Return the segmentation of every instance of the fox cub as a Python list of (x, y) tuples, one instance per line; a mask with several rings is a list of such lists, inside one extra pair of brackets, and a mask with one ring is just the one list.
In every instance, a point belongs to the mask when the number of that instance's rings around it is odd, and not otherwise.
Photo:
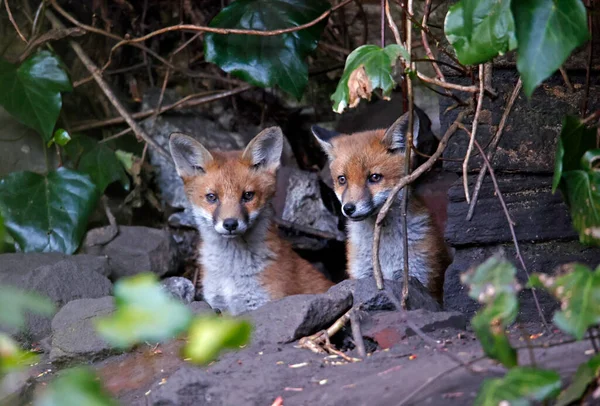
[(272, 221), (273, 213), (271, 201), (275, 191), (277, 170), (280, 164), (283, 142), (283, 135), (280, 128), (273, 127), (264, 130), (251, 141), (244, 151), (210, 152), (194, 139), (181, 133), (175, 133), (170, 136), (170, 149), (178, 174), (182, 178), (185, 190), (201, 235), (200, 261), (203, 296), (211, 307), (234, 315), (257, 308), (269, 301), (296, 294), (323, 293), (334, 284), (294, 252), (289, 244), (278, 238)]
[[(312, 128), (313, 134), (328, 157), (336, 195), (341, 203), (343, 215), (350, 220), (347, 226), (347, 247), (348, 273), (351, 278), (364, 278), (372, 275), (372, 247), (375, 221), (378, 213), (393, 188), (404, 175), (404, 153), (409, 116), (405, 114), (394, 123), (390, 128), (356, 133), (351, 135), (339, 134), (316, 126)], [(423, 284), (438, 301), (442, 301), (444, 273), (450, 261), (445, 243), (430, 214), (422, 202), (416, 196), (410, 195), (408, 212), (409, 273)], [(402, 277), (404, 262), (401, 217), (401, 204), (403, 191), (401, 191), (386, 218), (382, 228), (379, 254), (384, 278), (394, 280)], [(413, 141), (418, 147), (419, 120), (415, 113), (413, 129)]]

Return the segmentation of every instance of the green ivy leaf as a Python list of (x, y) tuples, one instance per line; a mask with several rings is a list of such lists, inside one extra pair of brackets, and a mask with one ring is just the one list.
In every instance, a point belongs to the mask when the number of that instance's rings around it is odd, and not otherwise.
[(96, 328), (103, 338), (116, 347), (124, 349), (145, 341), (160, 342), (173, 337), (186, 330), (192, 318), (191, 311), (183, 304), (165, 293), (158, 283), (155, 274), (146, 273), (136, 275), (132, 277), (120, 279), (115, 285), (114, 290), (116, 310), (112, 315), (99, 319), (96, 324)]
[[(384, 49), (374, 45), (364, 45), (354, 50), (348, 57), (346, 61), (344, 71), (335, 92), (331, 97), (333, 104), (333, 110), (338, 113), (342, 113), (346, 107), (355, 107), (359, 102), (361, 97), (370, 99), (372, 91), (378, 88), (382, 90), (383, 98), (388, 98), (396, 84), (392, 75), (392, 69), (400, 55), (408, 62), (410, 62), (410, 56), (406, 49), (398, 45), (394, 44), (386, 46)], [(356, 70), (364, 68), (365, 78), (361, 78), (369, 83), (358, 83), (361, 79), (353, 78)], [(357, 86), (365, 88), (366, 95), (356, 94), (354, 90)]]
[(461, 275), (461, 279), (462, 283), (469, 286), (469, 296), (481, 303), (490, 303), (499, 295), (503, 293), (514, 295), (520, 290), (516, 280), (516, 268), (509, 262), (498, 256), (493, 256), (477, 267), (466, 272)]
[(566, 115), (563, 120), (563, 124), (558, 141), (555, 159), (555, 168), (553, 180), (553, 194), (559, 186), (562, 175), (564, 171), (576, 170), (581, 169), (581, 160), (583, 156), (588, 150), (596, 148), (596, 128), (587, 128), (578, 117)]
[[(569, 204), (572, 221), (574, 226), (579, 231), (580, 242), (591, 245), (600, 245), (600, 170), (590, 171), (579, 170), (564, 172), (563, 177), (565, 185), (564, 189), (566, 193)], [(596, 159), (600, 159), (600, 150), (595, 150), (593, 153)]]
[(44, 175), (28, 172), (14, 172), (0, 180), (0, 209), (5, 219), (6, 227), (23, 252), (62, 252), (70, 255), (76, 251), (85, 233), (88, 218), (95, 206), (98, 198), (96, 188), (87, 175), (63, 167)]
[(15, 341), (5, 334), (0, 333), (0, 381), (4, 375), (14, 370), (21, 369), (26, 366), (35, 363), (38, 357), (37, 355), (32, 352), (22, 350)]
[(544, 370), (527, 367), (518, 367), (510, 370), (503, 378), (495, 379), (486, 379), (483, 384), (474, 403), (475, 406), (497, 406), (506, 402), (512, 406), (525, 406), (530, 405), (532, 401), (542, 401), (556, 396), (560, 390), (561, 384), (560, 377), (556, 371)]
[(51, 316), (56, 310), (53, 302), (47, 298), (43, 297), (31, 292), (25, 291), (8, 286), (0, 286), (0, 308), (3, 310), (0, 313), (0, 326), (17, 328), (19, 329), (23, 327), (25, 323), (25, 317), (27, 313), (33, 313), (47, 316)]
[[(224, 70), (256, 86), (267, 87), (277, 86), (298, 99), (302, 97), (308, 81), (308, 67), (306, 61), (307, 56), (314, 51), (327, 20), (323, 21), (309, 28), (291, 33), (274, 36), (224, 35), (209, 33), (205, 34), (205, 60), (216, 64)], [(243, 29), (265, 31), (295, 27), (314, 20), (330, 8), (330, 4), (323, 0), (317, 0), (309, 2), (298, 0), (236, 0), (222, 10), (210, 23), (210, 27)]]
[(50, 140), (47, 145), (49, 147), (54, 143), (55, 143), (60, 146), (66, 146), (71, 139), (71, 138), (69, 134), (65, 129), (59, 128), (54, 132), (53, 136)]
[(78, 367), (64, 371), (53, 381), (49, 385), (34, 402), (34, 406), (116, 406), (118, 403), (110, 397), (107, 391), (103, 388), (99, 379), (91, 370), (83, 367)]
[(45, 142), (50, 141), (54, 127), (58, 118), (62, 105), (61, 92), (72, 91), (71, 83), (58, 58), (48, 51), (41, 51), (27, 59), (19, 66), (11, 64), (0, 58), (0, 104), (21, 123), (37, 131), (43, 137)]
[(518, 303), (516, 295), (504, 292), (500, 294), (490, 303), (485, 306), (472, 320), (471, 324), (473, 329), (480, 341), (484, 352), (490, 357), (499, 361), (509, 369), (518, 365), (517, 352), (510, 344), (505, 332), (506, 328), (516, 320), (518, 309)]
[(511, 0), (462, 0), (449, 8), (445, 21), (445, 33), (448, 40), (453, 46), (461, 63), (468, 65), (483, 63), (492, 59), (499, 54), (503, 54), (517, 47), (514, 22), (510, 6)]
[(232, 348), (234, 349), (246, 344), (249, 341), (252, 329), (250, 323), (244, 320), (240, 320), (227, 317), (204, 316), (196, 318), (193, 322), (190, 328), (188, 342), (183, 351), (184, 357), (190, 358), (192, 362), (199, 364), (205, 364), (215, 359), (223, 349)]
[(517, 38), (519, 47), (517, 66), (522, 78), (524, 91), (529, 98), (537, 86), (557, 70), (565, 61), (573, 50), (588, 40), (589, 36), (586, 10), (581, 0), (518, 0), (512, 2), (512, 10), (515, 21)]
[(593, 356), (593, 358), (579, 366), (576, 372), (572, 382), (559, 396), (555, 405), (556, 406), (567, 406), (581, 399), (589, 386), (596, 378), (600, 376), (600, 355)]

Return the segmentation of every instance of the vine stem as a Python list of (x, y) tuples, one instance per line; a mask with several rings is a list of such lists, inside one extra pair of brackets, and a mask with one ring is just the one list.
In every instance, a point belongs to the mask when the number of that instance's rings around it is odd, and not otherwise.
[[(494, 186), (495, 192), (501, 204), (507, 220), (510, 230), (515, 248), (515, 252), (517, 257), (526, 275), (529, 280), (530, 275), (524, 260), (521, 254), (519, 245), (514, 228), (514, 223), (511, 217), (498, 184), (493, 168), (484, 151), (477, 141), (475, 139), (474, 144), (479, 150), (484, 162), (487, 167)], [(536, 307), (540, 316), (542, 322), (547, 332), (552, 333), (547, 323), (537, 296), (536, 289), (532, 287), (532, 293)]]
[(475, 141), (479, 118), (482, 109), (484, 92), (485, 76), (484, 64), (479, 64), (479, 95), (474, 118), (472, 124), (472, 128), (470, 136), (470, 139), (465, 157), (462, 166), (464, 191), (467, 203), (471, 202), (468, 185), (468, 166), (473, 147)]
[(17, 23), (16, 22), (11, 11), (8, 0), (4, 0), (5, 4), (5, 7), (10, 21), (21, 40), (28, 44), (28, 42), (20, 30)]

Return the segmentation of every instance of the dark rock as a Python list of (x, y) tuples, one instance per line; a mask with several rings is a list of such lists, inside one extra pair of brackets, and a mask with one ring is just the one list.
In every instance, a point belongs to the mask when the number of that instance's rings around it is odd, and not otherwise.
[(177, 248), (169, 232), (165, 230), (143, 227), (120, 226), (118, 235), (106, 245), (100, 246), (83, 247), (83, 252), (107, 256), (111, 270), (110, 278), (114, 280), (124, 276), (129, 276), (144, 272), (152, 272), (160, 276), (176, 271), (178, 267)]
[(50, 360), (54, 363), (73, 363), (79, 361), (93, 362), (105, 357), (114, 352), (113, 348), (99, 336), (94, 327), (94, 323), (97, 318), (109, 315), (115, 310), (113, 296), (109, 296), (96, 299), (83, 299), (71, 301), (61, 309), (52, 321), (52, 341), (50, 355)]
[[(481, 263), (501, 249), (505, 251), (505, 258), (512, 262), (520, 269), (513, 246), (508, 244), (500, 247), (482, 247), (458, 249), (455, 254), (454, 261), (446, 271), (444, 289), (444, 309), (458, 311), (471, 318), (479, 307), (479, 304), (469, 297), (467, 288), (460, 283), (460, 274)], [(529, 273), (544, 273), (552, 276), (559, 265), (570, 262), (580, 262), (593, 267), (597, 266), (600, 256), (600, 248), (586, 247), (575, 241), (571, 242), (553, 242), (532, 244), (524, 242), (520, 244), (521, 253), (528, 268)], [(525, 289), (519, 294), (520, 304), (519, 320), (526, 322), (536, 322), (540, 320), (530, 289)], [(546, 319), (550, 320), (553, 313), (558, 307), (557, 301), (544, 291), (539, 288), (536, 292)], [(521, 285), (525, 286), (527, 277), (523, 271), (519, 270), (517, 276)]]
[(267, 343), (287, 343), (314, 333), (329, 326), (352, 306), (352, 292), (339, 290), (323, 294), (307, 295), (295, 295), (286, 297), (282, 299), (270, 302), (255, 310), (246, 314), (250, 319), (254, 327), (252, 344)]
[(407, 318), (425, 333), (442, 329), (450, 328), (460, 330), (466, 329), (466, 319), (463, 314), (456, 312), (433, 312), (422, 309), (417, 310), (410, 310), (405, 313), (396, 311), (390, 312), (379, 312), (368, 314), (361, 320), (361, 328), (363, 336), (373, 340), (383, 349), (390, 348), (405, 338), (416, 334), (406, 323)]
[[(107, 278), (94, 269), (105, 272), (106, 263), (105, 259), (86, 255), (66, 256), (59, 254), (5, 254), (0, 257), (0, 284), (10, 285), (20, 289), (34, 292), (47, 297), (55, 303), (58, 308), (75, 299), (88, 298), (96, 298), (110, 295), (112, 288), (112, 284)], [(50, 333), (50, 318), (30, 314), (27, 321), (25, 330), (20, 338), (25, 341), (38, 341)]]
[(165, 279), (160, 282), (164, 290), (172, 296), (177, 299), (187, 304), (191, 303), (194, 299), (195, 293), (195, 289), (193, 283), (189, 279), (182, 277), (170, 277)]
[[(548, 176), (520, 175), (504, 175), (498, 178), (499, 187), (502, 193), (510, 214), (515, 224), (515, 231), (518, 238), (523, 241), (545, 241), (555, 239), (577, 239), (577, 234), (572, 225), (567, 207), (559, 193), (552, 194), (551, 189), (552, 178)], [(482, 186), (472, 221), (466, 221), (468, 206), (465, 200), (462, 181), (458, 180), (449, 190), (448, 216), (445, 236), (448, 243), (454, 246), (511, 242), (512, 238), (506, 217), (498, 198), (494, 193), (493, 183), (488, 175)], [(472, 176), (469, 183), (472, 191), (476, 176)]]
[[(373, 278), (366, 278), (362, 279), (348, 279), (341, 282), (330, 289), (330, 293), (353, 294), (353, 298), (355, 304), (361, 303), (361, 309), (366, 311), (389, 310), (395, 310), (395, 307), (389, 298), (386, 292), (390, 290), (399, 301), (402, 296), (402, 281), (385, 280), (384, 284), (386, 291), (379, 290), (377, 287)], [(407, 305), (409, 309), (423, 309), (431, 311), (440, 311), (441, 308), (438, 302), (433, 299), (425, 287), (416, 278), (409, 278), (409, 296)]]
[[(187, 365), (182, 367), (170, 376), (166, 384), (159, 386), (151, 392), (147, 404), (165, 406), (190, 406), (196, 404), (205, 404), (212, 403), (213, 397), (210, 393), (211, 387), (218, 386), (218, 378), (201, 369)], [(218, 398), (219, 403), (215, 404), (222, 404)]]
[(209, 304), (203, 301), (194, 301), (190, 303), (189, 303), (188, 307), (192, 310), (193, 313), (198, 315), (201, 314), (210, 313), (214, 313), (214, 311), (210, 306)]

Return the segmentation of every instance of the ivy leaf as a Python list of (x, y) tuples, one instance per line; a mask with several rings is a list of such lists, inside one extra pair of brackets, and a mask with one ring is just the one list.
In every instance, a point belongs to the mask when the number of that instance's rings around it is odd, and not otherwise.
[(581, 0), (514, 0), (511, 5), (516, 27), (516, 32), (519, 48), (518, 53), (517, 67), (522, 77), (524, 90), (529, 98), (537, 86), (557, 70), (565, 61), (573, 50), (588, 40), (589, 36), (586, 10)]
[(62, 252), (70, 255), (76, 251), (86, 231), (87, 219), (95, 207), (98, 197), (96, 188), (87, 175), (62, 167), (45, 175), (28, 172), (14, 172), (0, 180), (0, 211), (5, 219), (5, 226), (23, 252)]
[(54, 132), (53, 136), (50, 140), (47, 145), (49, 147), (54, 143), (55, 143), (60, 146), (65, 146), (71, 139), (70, 135), (69, 134), (65, 129), (59, 128)]
[(48, 51), (41, 51), (27, 59), (19, 66), (11, 64), (0, 58), (0, 104), (21, 123), (37, 131), (43, 138), (46, 143), (50, 140), (62, 106), (61, 92), (72, 91), (71, 83), (58, 58)]
[(555, 160), (555, 168), (553, 180), (553, 194), (559, 185), (562, 175), (564, 171), (576, 170), (581, 169), (581, 160), (583, 156), (588, 150), (596, 148), (596, 128), (587, 128), (578, 117), (566, 115), (563, 120), (563, 124), (558, 141)]
[(17, 370), (36, 362), (38, 356), (34, 353), (29, 351), (25, 351), (20, 348), (17, 343), (8, 336), (4, 334), (0, 333), (0, 381), (4, 375), (14, 370)]
[(517, 352), (510, 344), (505, 332), (506, 328), (515, 321), (518, 311), (518, 303), (516, 295), (504, 292), (499, 295), (472, 319), (471, 325), (473, 329), (480, 341), (484, 352), (490, 357), (499, 361), (509, 369), (518, 365)]
[(567, 406), (581, 399), (589, 386), (600, 374), (600, 355), (597, 355), (579, 366), (576, 372), (572, 382), (559, 396), (555, 405), (556, 406)]
[(475, 406), (497, 406), (503, 404), (509, 404), (512, 406), (525, 406), (530, 405), (532, 401), (542, 401), (556, 396), (560, 390), (561, 384), (560, 377), (556, 371), (544, 370), (527, 367), (517, 367), (509, 370), (503, 378), (485, 380), (474, 403)]
[(107, 391), (103, 388), (99, 379), (91, 370), (83, 367), (79, 367), (65, 370), (53, 381), (48, 386), (34, 402), (34, 406), (79, 406), (83, 405), (90, 406), (116, 406), (117, 402), (110, 397)]
[(252, 329), (250, 323), (244, 320), (240, 320), (226, 317), (217, 317), (203, 316), (194, 320), (190, 328), (188, 342), (184, 348), (183, 353), (185, 358), (190, 358), (192, 362), (199, 364), (205, 364), (211, 361), (217, 357), (220, 351), (229, 348), (237, 348), (245, 344), (249, 341)]
[(503, 293), (514, 295), (520, 290), (516, 280), (516, 268), (509, 262), (498, 256), (493, 256), (477, 267), (466, 272), (461, 275), (461, 279), (462, 283), (469, 286), (469, 296), (481, 303), (490, 303), (498, 296)]
[(27, 313), (33, 313), (42, 315), (51, 316), (56, 310), (53, 302), (47, 298), (43, 297), (31, 292), (25, 291), (8, 286), (0, 286), (0, 308), (3, 310), (0, 313), (0, 326), (18, 328), (22, 328), (25, 323), (25, 317)]
[(114, 290), (116, 310), (112, 315), (97, 320), (96, 325), (97, 330), (106, 341), (119, 348), (126, 349), (135, 344), (146, 341), (153, 342), (160, 342), (173, 337), (186, 330), (192, 318), (190, 310), (183, 304), (170, 297), (160, 286), (157, 281), (156, 274), (145, 273), (121, 279), (115, 284)]
[(511, 0), (483, 0), (479, 1), (471, 0), (463, 0), (450, 7), (445, 20), (445, 34), (448, 40), (453, 46), (460, 62), (467, 65), (483, 63), (492, 59), (499, 54), (503, 54), (518, 47), (515, 32), (515, 26), (510, 6)]
[(346, 61), (344, 71), (335, 92), (331, 97), (333, 104), (333, 110), (338, 113), (342, 113), (346, 107), (352, 108), (357, 106), (361, 98), (370, 99), (372, 91), (378, 88), (382, 90), (384, 99), (388, 99), (396, 83), (392, 75), (392, 69), (400, 55), (408, 62), (410, 62), (410, 56), (406, 50), (399, 45), (393, 44), (383, 48), (373, 45), (364, 45), (354, 50), (348, 57)]
[[(308, 67), (306, 61), (307, 56), (314, 51), (326, 23), (326, 19), (313, 26), (299, 31), (273, 36), (225, 35), (209, 33), (205, 34), (205, 60), (216, 64), (224, 70), (256, 86), (267, 87), (277, 86), (298, 99), (302, 97), (308, 81)], [(236, 0), (222, 10), (210, 23), (211, 28), (231, 28), (266, 31), (295, 27), (311, 22), (330, 8), (330, 4), (323, 0), (316, 0), (308, 2), (300, 0)]]

